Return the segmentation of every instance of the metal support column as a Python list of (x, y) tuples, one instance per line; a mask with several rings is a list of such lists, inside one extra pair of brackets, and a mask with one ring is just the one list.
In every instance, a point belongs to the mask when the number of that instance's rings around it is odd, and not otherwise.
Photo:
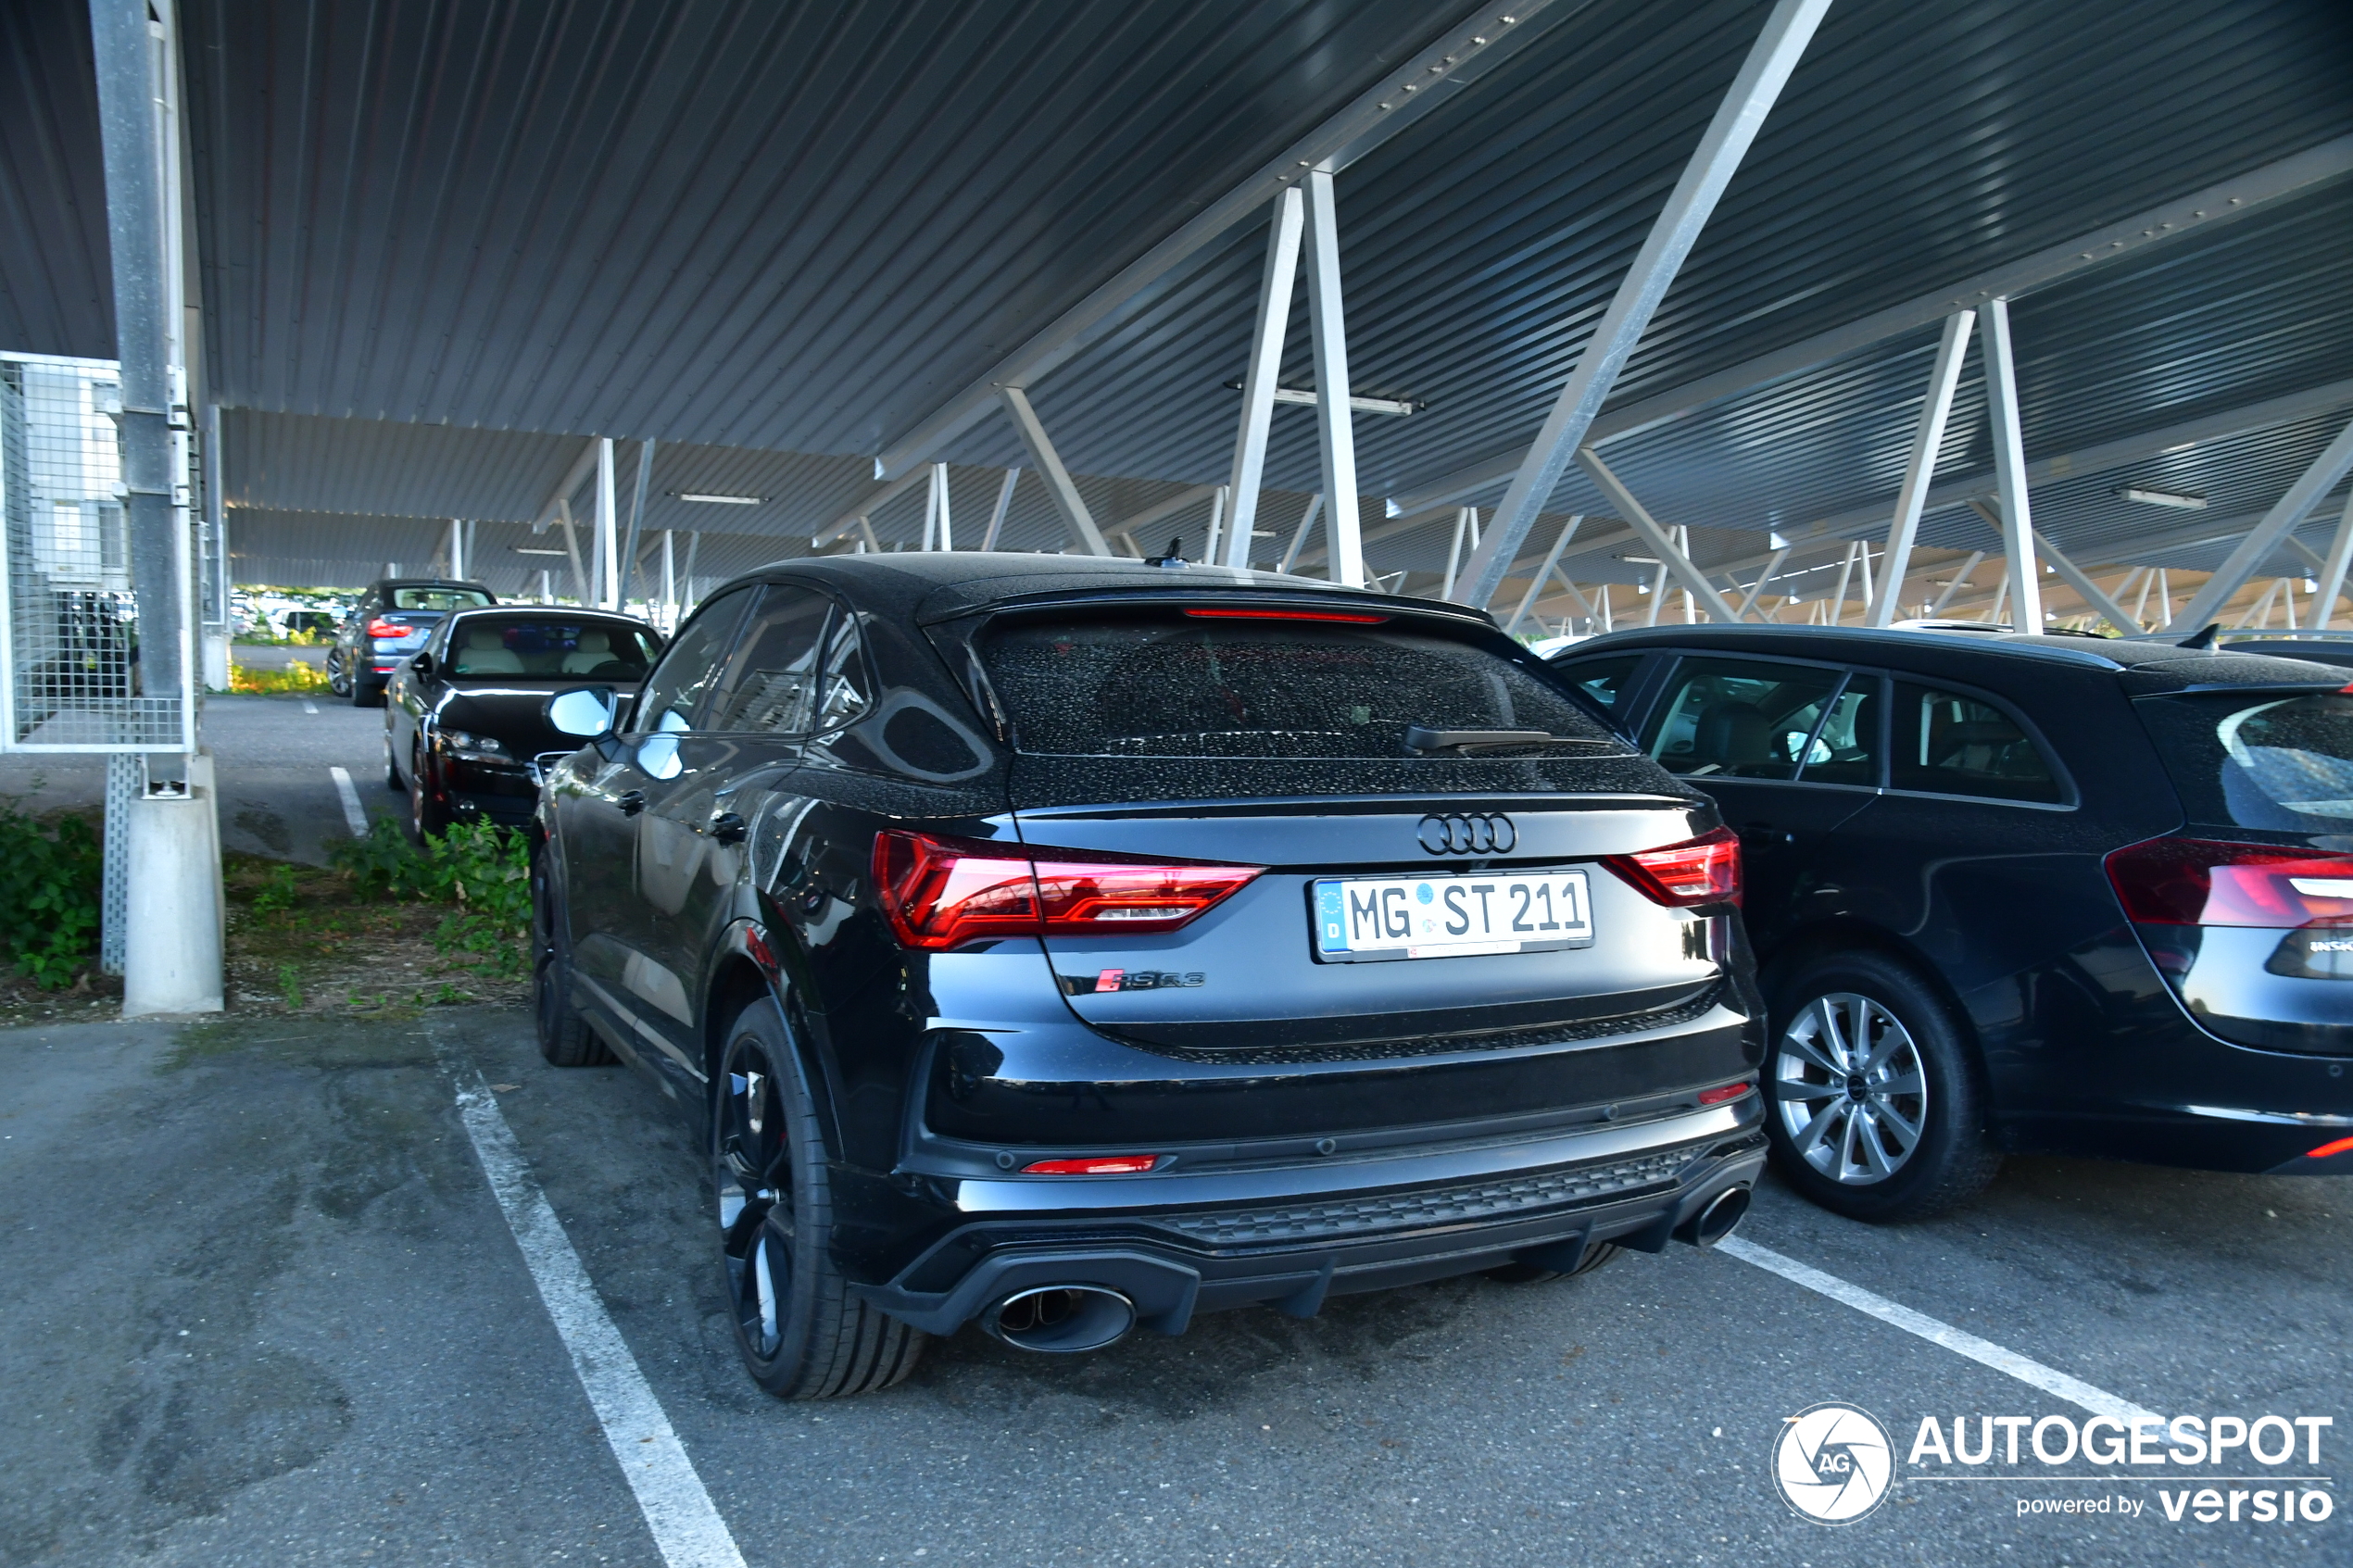
[(636, 570), (638, 554), (637, 546), (647, 502), (650, 474), (658, 444), (651, 438), (640, 442), (634, 484), (633, 505), (624, 544), (621, 553), (621, 571), (615, 592), (613, 608), (624, 608)]
[(1791, 546), (1784, 545), (1776, 549), (1766, 563), (1758, 578), (1747, 592), (1737, 608), (1737, 615), (1744, 621), (1748, 618), (1766, 586), (1772, 581), (1784, 558), (1791, 553)]
[(1514, 633), (1529, 613), (1583, 520), (1583, 514), (1575, 514), (1568, 518), (1504, 630), (1508, 633)]
[(1888, 540), (1881, 591), (1871, 596), (1865, 624), (1882, 628), (1892, 624), (1930, 483), (1942, 445), (1975, 313), (1962, 310), (1945, 319), (1927, 395), (1921, 410)]
[(1311, 332), (1315, 370), (1322, 487), (1329, 510), (1327, 531), (1328, 571), (1332, 581), (1358, 588), (1365, 584), (1346, 351), (1333, 178), (1327, 171), (1312, 169), (1305, 183)]
[(1017, 466), (1006, 469), (991, 518), (980, 547), (983, 552), (990, 552), (996, 549), (1015, 490), (1021, 470)]
[(1090, 554), (1104, 558), (1113, 554), (1022, 388), (1004, 386), (999, 389), (1000, 399), (1011, 417), (1025, 447), (1070, 533)]
[(2005, 298), (1995, 297), (1987, 302), (1985, 319), (1986, 392), (1991, 420), (1994, 460), (2014, 627), (2031, 633), (2042, 630), (2044, 619), (2034, 550), (2012, 340)]
[[(1577, 459), (1618, 513), (1658, 555), (1665, 570), (1673, 573), (1712, 621), (1728, 623), (1738, 621), (1738, 614), (1703, 573), (1595, 453), (1587, 447), (1577, 454)], [(1500, 511), (1497, 521), (1490, 528), (1490, 544), (1502, 525)]]
[(1318, 494), (1311, 497), (1294, 532), (1292, 539), (1277, 568), (1277, 571), (1288, 574), (1292, 571), (1323, 505), (1324, 495)]
[(677, 601), (674, 551), (674, 531), (666, 529), (662, 531), (661, 554), (661, 626), (666, 635), (674, 631), (677, 619)]
[(2192, 634), (2217, 618), (2220, 608), (2238, 592), (2296, 524), (2353, 469), (2353, 423), (2348, 423), (2231, 553), (2224, 562), (2166, 628), (2169, 633)]
[(1929, 608), (1928, 615), (1932, 618), (1940, 614), (1984, 558), (1984, 552), (1977, 551), (1971, 553), (1951, 580), (1945, 583), (1943, 591)]
[(598, 608), (615, 609), (618, 604), (619, 545), (616, 535), (616, 506), (613, 443), (610, 438), (598, 438), (595, 481), (592, 571)]
[(2343, 590), (2349, 562), (2353, 562), (2353, 491), (2349, 491), (2333, 542), (2319, 577), (2309, 629), (2325, 631), (2334, 618), (2336, 602)]
[(1466, 602), (1482, 606), (1492, 597), (1569, 462), (1584, 445), (1586, 434), (1653, 315), (1829, 7), (1830, 0), (1779, 0), (1592, 337), (1587, 342), (1562, 394), (1515, 474), (1481, 549), (1467, 566)]
[(1290, 318), (1304, 220), (1304, 197), (1296, 185), (1282, 190), (1273, 204), (1250, 358), (1243, 379), (1243, 400), (1231, 479), (1231, 525), (1224, 564), (1245, 569), (1257, 511), (1281, 358)]
[(446, 553), (450, 577), (462, 581), (466, 576), (464, 525), (460, 519), (449, 519)]

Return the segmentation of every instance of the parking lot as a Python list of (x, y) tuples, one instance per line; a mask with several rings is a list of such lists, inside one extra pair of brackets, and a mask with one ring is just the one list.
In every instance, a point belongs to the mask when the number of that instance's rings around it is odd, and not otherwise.
[[(1900, 1539), (1919, 1562), (2083, 1564), (2315, 1562), (2342, 1555), (2346, 1524), (2167, 1521), (2164, 1470), (2084, 1463), (1906, 1467), (1878, 1514), (1840, 1531), (1801, 1521), (1775, 1494), (1771, 1451), (1787, 1416), (1831, 1399), (1874, 1413), (1904, 1457), (1923, 1417), (2086, 1415), (2079, 1404), (1725, 1249), (1629, 1256), (1577, 1282), (1511, 1286), (1477, 1278), (1336, 1300), (1308, 1322), (1257, 1309), (1205, 1317), (1179, 1339), (1143, 1334), (1095, 1357), (1025, 1357), (970, 1330), (934, 1348), (908, 1384), (853, 1401), (787, 1405), (757, 1393), (737, 1365), (717, 1284), (700, 1159), (656, 1087), (621, 1068), (561, 1072), (542, 1063), (521, 1010), (441, 1008), (404, 1020), (330, 1026), (263, 1017), (16, 1029), (0, 1040), (0, 1067), (18, 1090), (0, 1111), (0, 1172), (15, 1199), (0, 1256), (0, 1382), (13, 1392), (0, 1466), (0, 1561), (32, 1563), (663, 1562), (665, 1554), (615, 1455), (670, 1450), (659, 1435), (601, 1423), (478, 1157), (459, 1094), (484, 1085), (735, 1547), (748, 1563), (1876, 1562)], [(2319, 1464), (2277, 1473), (2327, 1477), (2353, 1405), (2345, 1289), (2353, 1261), (2339, 1185), (2024, 1158), (1975, 1203), (1934, 1223), (1881, 1230), (1832, 1218), (1769, 1185), (1736, 1238), (2022, 1359), (2150, 1412), (2333, 1417)], [(279, 794), (252, 796), (289, 821), (336, 812), (326, 756), (364, 758), (377, 713), (281, 701), (229, 708), (279, 769)], [(2022, 1499), (2129, 1497), (2142, 1512), (2020, 1516)], [(668, 1561), (701, 1562), (672, 1524)], [(2259, 1475), (2246, 1462), (2180, 1474)]]

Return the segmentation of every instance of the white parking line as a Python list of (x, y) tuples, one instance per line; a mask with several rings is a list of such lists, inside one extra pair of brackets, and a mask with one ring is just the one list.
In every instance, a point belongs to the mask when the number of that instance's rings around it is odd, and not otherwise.
[(369, 832), (369, 822), (350, 776), (341, 766), (331, 766), (329, 771), (339, 797), (346, 822), (353, 836), (365, 839)]
[(1736, 1236), (1718, 1241), (1715, 1250), (1767, 1271), (2087, 1410), (2130, 1424), (2133, 1420), (2162, 1422), (2157, 1414), (2057, 1370)]
[(459, 1116), (547, 1309), (668, 1568), (744, 1568), (744, 1559), (631, 1352), (603, 1307), (570, 1240), (539, 1188), (493, 1095), (477, 1071), (450, 1060), (446, 1045), (441, 1047), (444, 1068), (455, 1081)]
[(302, 698), (301, 703), (303, 709), (307, 714), (317, 715), (321, 711), (315, 703), (311, 699)]

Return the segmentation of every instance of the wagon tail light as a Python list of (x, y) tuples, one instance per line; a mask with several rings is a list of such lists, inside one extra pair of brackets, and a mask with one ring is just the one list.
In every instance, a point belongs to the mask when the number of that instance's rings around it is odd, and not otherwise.
[(2128, 920), (2145, 925), (2253, 927), (2280, 929), (2353, 925), (2353, 855), (2319, 852), (2304, 848), (2168, 837), (2150, 840), (2111, 852), (2105, 860), (2107, 873)]
[(1141, 859), (1069, 850), (1022, 851), (1016, 847), (963, 841), (901, 831), (886, 831), (876, 835), (872, 867), (880, 900), (898, 937), (909, 947), (939, 951), (981, 939), (1022, 936), (1164, 934), (1178, 929), (1261, 874), (1263, 868)]
[(410, 629), (407, 626), (380, 617), (371, 620), (367, 625), (366, 635), (373, 639), (400, 639), (409, 635)]
[(1730, 828), (1721, 827), (1699, 837), (1658, 848), (1606, 858), (1604, 862), (1614, 872), (1656, 902), (1674, 908), (1739, 901), (1741, 895), (1741, 866), (1738, 836)]

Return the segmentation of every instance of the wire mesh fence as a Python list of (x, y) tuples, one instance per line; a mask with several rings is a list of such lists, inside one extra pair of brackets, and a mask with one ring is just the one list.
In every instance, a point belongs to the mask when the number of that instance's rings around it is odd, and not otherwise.
[(0, 750), (79, 752), (181, 750), (186, 747), (188, 718), (183, 692), (145, 690), (141, 679), (137, 614), (130, 576), (128, 520), (121, 492), (119, 435), (120, 383), (110, 362), (0, 356), (0, 510), (5, 510), (5, 591), (0, 594)]

